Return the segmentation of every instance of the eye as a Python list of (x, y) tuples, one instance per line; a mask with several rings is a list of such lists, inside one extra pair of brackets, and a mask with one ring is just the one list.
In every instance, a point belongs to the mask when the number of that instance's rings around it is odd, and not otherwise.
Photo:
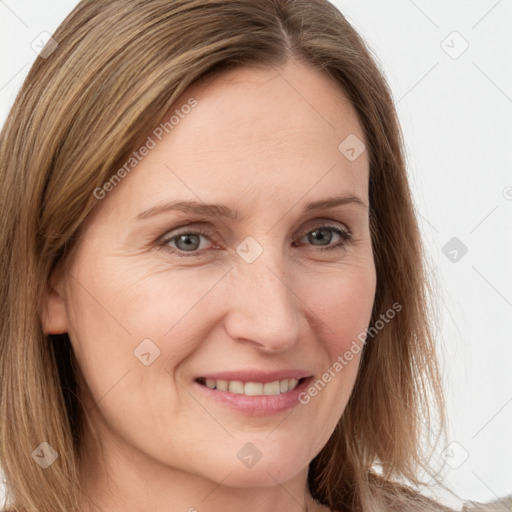
[[(306, 243), (310, 243), (315, 246), (320, 247), (320, 250), (342, 249), (351, 239), (352, 235), (348, 230), (336, 225), (322, 225), (304, 232), (301, 239), (306, 235), (307, 241)], [(329, 244), (332, 242), (333, 236), (339, 238), (338, 243), (331, 245)], [(320, 241), (320, 244), (315, 243)]]
[[(321, 250), (343, 249), (346, 244), (350, 242), (352, 235), (348, 230), (343, 228), (338, 225), (321, 225), (303, 232), (298, 239), (299, 243), (294, 242), (294, 246), (309, 244), (317, 247)], [(196, 256), (200, 255), (208, 249), (201, 247), (201, 237), (210, 240), (211, 233), (201, 229), (197, 229), (194, 231), (186, 231), (170, 236), (166, 236), (157, 243), (170, 253), (174, 253), (181, 257)], [(338, 242), (332, 245), (332, 241), (338, 237)], [(306, 237), (306, 242), (300, 242)]]
[[(201, 245), (200, 241), (201, 237), (209, 238), (209, 233), (199, 229), (196, 231), (185, 231), (171, 237), (164, 238), (161, 243), (172, 252), (176, 252), (181, 256), (188, 256), (188, 254), (179, 254), (179, 252), (192, 253), (191, 256), (203, 251), (197, 251)], [(175, 246), (168, 245), (175, 242)], [(204, 247), (200, 249), (204, 250)]]

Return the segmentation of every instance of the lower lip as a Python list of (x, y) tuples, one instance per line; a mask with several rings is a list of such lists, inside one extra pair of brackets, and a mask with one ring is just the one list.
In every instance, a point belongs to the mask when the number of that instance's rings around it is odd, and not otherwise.
[(308, 377), (303, 380), (291, 391), (277, 395), (256, 395), (252, 396), (243, 394), (238, 394), (227, 391), (221, 391), (213, 389), (194, 381), (194, 383), (207, 397), (246, 415), (257, 416), (264, 416), (276, 414), (287, 410), (300, 404), (299, 396), (309, 385), (313, 377)]

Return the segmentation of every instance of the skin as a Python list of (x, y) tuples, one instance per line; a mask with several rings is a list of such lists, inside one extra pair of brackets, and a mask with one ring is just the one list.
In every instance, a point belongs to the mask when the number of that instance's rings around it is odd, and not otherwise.
[[(369, 325), (376, 284), (367, 208), (354, 203), (307, 214), (302, 211), (306, 204), (335, 195), (352, 194), (368, 204), (368, 151), (349, 161), (337, 147), (350, 133), (365, 141), (357, 115), (335, 82), (319, 71), (291, 59), (283, 67), (260, 70), (242, 68), (192, 86), (176, 102), (173, 111), (193, 96), (199, 104), (100, 202), (85, 226), (77, 254), (62, 279), (53, 281), (41, 322), (46, 333), (67, 332), (87, 383), (85, 408), (100, 441), (107, 470), (101, 467), (98, 450), (88, 430), (83, 442), (82, 481), (98, 510), (120, 511), (283, 511), (326, 510), (311, 500), (306, 484), (308, 465), (328, 440), (344, 410), (357, 376), (360, 352), (308, 403), (271, 416), (249, 416), (207, 399), (192, 381), (205, 372), (253, 368), (264, 369), (305, 368), (318, 379)], [(241, 212), (242, 220), (207, 219), (202, 227), (209, 233), (190, 239), (195, 255), (191, 256), (177, 238), (160, 247), (155, 241), (166, 235), (197, 232), (199, 218), (172, 211), (138, 222), (136, 215), (172, 198), (224, 204)], [(136, 347), (147, 337), (160, 349), (160, 356), (147, 367), (133, 354)], [(352, 239), (336, 249), (322, 250), (343, 240), (330, 229), (319, 242), (310, 234), (327, 222), (351, 232)], [(250, 235), (264, 251), (249, 265), (235, 250)], [(254, 443), (263, 457), (249, 469), (235, 455), (248, 442)]]

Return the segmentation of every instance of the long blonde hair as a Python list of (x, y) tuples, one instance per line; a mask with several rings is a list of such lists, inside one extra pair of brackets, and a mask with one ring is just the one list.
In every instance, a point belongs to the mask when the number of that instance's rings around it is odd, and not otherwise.
[[(313, 497), (334, 509), (367, 511), (372, 496), (381, 496), (388, 510), (398, 510), (405, 504), (424, 503), (404, 483), (419, 485), (418, 469), (429, 471), (429, 451), (421, 446), (426, 433), (433, 432), (431, 450), (444, 431), (444, 405), (435, 349), (427, 265), (407, 177), (401, 132), (390, 90), (369, 49), (342, 14), (326, 0), (125, 0), (121, 1), (83, 0), (52, 35), (56, 42), (34, 63), (16, 99), (2, 132), (0, 147), (0, 178), (4, 194), (0, 204), (1, 302), (0, 370), (2, 377), (0, 396), (0, 461), (12, 510), (32, 512), (77, 510), (81, 492), (78, 465), (84, 417), (80, 399), (83, 381), (67, 335), (43, 335), (40, 318), (41, 303), (51, 275), (71, 261), (82, 226), (98, 201), (92, 192), (106, 182), (163, 118), (175, 101), (194, 81), (239, 66), (274, 67), (293, 57), (323, 71), (338, 83), (355, 108), (365, 132), (370, 163), (369, 191), (371, 232), (377, 275), (377, 287), (371, 325), (397, 301), (404, 309), (365, 345), (354, 391), (332, 437), (310, 465), (308, 480)], [(33, 451), (46, 441), (59, 456), (46, 470), (34, 462)]]

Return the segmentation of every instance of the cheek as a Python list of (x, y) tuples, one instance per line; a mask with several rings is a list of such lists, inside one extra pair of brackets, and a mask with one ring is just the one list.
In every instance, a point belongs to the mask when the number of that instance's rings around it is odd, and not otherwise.
[[(75, 286), (70, 294), (73, 318), (72, 323), (76, 325), (87, 324), (89, 329), (98, 329), (106, 333), (118, 332), (132, 340), (153, 336), (160, 337), (171, 331), (181, 318), (184, 318), (215, 284), (216, 277), (206, 273), (200, 275), (189, 273), (184, 269), (171, 273), (168, 266), (159, 269), (156, 265), (149, 266), (139, 261), (128, 262), (125, 258), (98, 258), (90, 257), (86, 265), (87, 254), (83, 261), (78, 263), (72, 271)], [(115, 338), (110, 340), (115, 343)]]
[(206, 319), (208, 314), (202, 301), (220, 277), (211, 272), (193, 273), (183, 269), (170, 273), (168, 266), (164, 269), (152, 268), (150, 273), (141, 263), (133, 264), (111, 258), (100, 259), (84, 253), (84, 259), (78, 262), (70, 272), (74, 279), (68, 297), (69, 333), (74, 350), (95, 398), (99, 398), (115, 382), (130, 370), (132, 379), (148, 379), (148, 366), (155, 368), (164, 368), (171, 373), (187, 356), (193, 353), (208, 334), (208, 325), (202, 328), (200, 319)]
[[(191, 286), (188, 280), (171, 279), (163, 275), (142, 275), (140, 269), (108, 263), (104, 261), (75, 267), (71, 272), (75, 279), (69, 294), (70, 327), (69, 334), (79, 365), (84, 375), (92, 403), (87, 393), (85, 407), (96, 415), (100, 413), (115, 430), (144, 443), (144, 431), (150, 437), (163, 438), (166, 432), (148, 432), (157, 426), (167, 428), (173, 421), (172, 413), (180, 412), (184, 424), (190, 424), (189, 415), (198, 414), (192, 403), (183, 401), (183, 394), (173, 376), (175, 368), (195, 350), (207, 333), (195, 336), (198, 329), (191, 331), (191, 323), (198, 308), (191, 310), (214, 283), (195, 281)], [(124, 429), (131, 424), (125, 420), (133, 416), (134, 412), (144, 412), (145, 418), (139, 427), (140, 433)], [(183, 439), (187, 433), (177, 431), (177, 438)], [(101, 406), (95, 409), (93, 401)], [(109, 276), (105, 280), (99, 276)]]
[(345, 409), (353, 389), (358, 372), (365, 331), (370, 321), (374, 301), (376, 282), (375, 268), (371, 259), (366, 264), (346, 265), (338, 272), (330, 273), (328, 284), (326, 279), (309, 280), (307, 303), (316, 320), (317, 331), (320, 335), (326, 356), (323, 360), (322, 371), (299, 398), (304, 407), (305, 412), (311, 420), (321, 425), (320, 430), (316, 430), (310, 440), (310, 444), (318, 452), (329, 439)]
[(373, 264), (369, 264), (343, 269), (337, 274), (331, 274), (328, 285), (321, 288), (309, 286), (309, 303), (311, 308), (322, 323), (325, 345), (331, 361), (335, 360), (352, 346), (354, 340), (361, 346), (360, 340), (370, 321), (376, 289), (376, 276)]

